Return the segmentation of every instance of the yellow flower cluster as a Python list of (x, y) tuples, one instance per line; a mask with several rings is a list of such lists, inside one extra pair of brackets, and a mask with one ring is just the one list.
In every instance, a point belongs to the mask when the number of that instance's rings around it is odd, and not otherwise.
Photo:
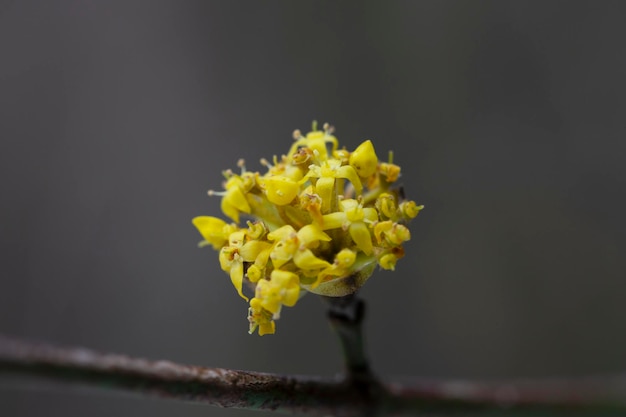
[[(218, 251), (221, 268), (228, 273), (240, 296), (249, 302), (250, 333), (258, 329), (260, 335), (275, 333), (275, 321), (279, 318), (282, 306), (293, 307), (304, 292), (310, 292), (327, 296), (342, 296), (354, 293), (369, 278), (377, 264), (384, 269), (393, 270), (397, 262), (404, 254), (402, 243), (410, 239), (410, 233), (405, 224), (417, 215), (423, 207), (403, 198), (401, 188), (391, 186), (399, 177), (400, 167), (392, 163), (392, 153), (388, 162), (380, 162), (369, 139), (350, 152), (340, 148), (332, 127), (325, 124), (322, 131), (317, 130), (314, 122), (312, 131), (305, 136), (298, 131), (294, 132), (294, 142), (287, 154), (270, 162), (261, 160), (268, 171), (264, 174), (246, 171), (243, 161), (239, 162), (241, 174), (225, 171), (224, 192), (209, 191), (209, 195), (221, 196), (221, 210), (234, 222), (230, 223), (216, 217), (200, 216), (192, 220), (204, 239), (199, 246), (211, 245)], [(250, 301), (243, 291), (244, 282), (254, 288), (254, 296)], [(242, 213), (251, 219), (242, 228), (239, 224)]]

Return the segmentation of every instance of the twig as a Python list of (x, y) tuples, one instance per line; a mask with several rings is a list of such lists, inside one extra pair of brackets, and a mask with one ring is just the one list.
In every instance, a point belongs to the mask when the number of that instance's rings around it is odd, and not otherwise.
[(346, 365), (346, 371), (348, 376), (356, 379), (374, 379), (365, 351), (364, 345), (362, 325), (365, 313), (365, 303), (354, 294), (342, 297), (323, 297), (329, 306), (328, 313), (328, 317), (332, 327), (338, 336), (340, 341)]
[(370, 414), (373, 409), (380, 413), (428, 416), (468, 415), (475, 416), (559, 416), (626, 416), (626, 377), (621, 377), (544, 382), (538, 381), (496, 383), (417, 381), (409, 385), (381, 384), (379, 395), (372, 397), (365, 394), (361, 385), (348, 378), (322, 378), (299, 376), (285, 376), (262, 373), (180, 365), (165, 361), (151, 361), (110, 354), (103, 354), (80, 348), (62, 348), (25, 341), (0, 335), (0, 374), (24, 374), (129, 391), (179, 400), (200, 402), (216, 406), (271, 410), (313, 416), (329, 415), (340, 416), (358, 416)]

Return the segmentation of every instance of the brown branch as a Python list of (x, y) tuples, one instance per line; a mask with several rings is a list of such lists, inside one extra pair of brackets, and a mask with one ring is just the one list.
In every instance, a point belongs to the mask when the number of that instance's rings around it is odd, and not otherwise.
[(574, 415), (583, 416), (626, 416), (626, 377), (552, 381), (524, 381), (498, 383), (417, 381), (409, 385), (383, 384), (365, 380), (356, 381), (352, 378), (322, 378), (298, 376), (285, 376), (262, 373), (180, 365), (165, 361), (151, 361), (110, 354), (103, 354), (80, 348), (63, 348), (29, 342), (0, 335), (0, 374), (25, 374), (57, 380), (137, 392), (143, 394), (226, 407), (273, 410), (288, 413), (299, 413), (303, 415), (366, 416), (398, 414), (428, 416), (466, 415), (479, 416), (495, 415), (536, 416)]

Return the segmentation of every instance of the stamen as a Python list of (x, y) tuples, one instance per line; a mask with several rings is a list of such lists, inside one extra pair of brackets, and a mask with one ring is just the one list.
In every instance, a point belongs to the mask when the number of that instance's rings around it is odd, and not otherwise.
[(226, 195), (226, 191), (220, 191), (208, 190), (207, 194), (210, 196), (218, 196), (222, 197)]
[(297, 140), (302, 138), (302, 134), (300, 130), (299, 129), (295, 129), (293, 132), (292, 136), (294, 140)]
[(244, 174), (246, 171), (245, 164), (245, 160), (242, 158), (237, 161), (237, 166), (241, 169), (241, 173)]
[(273, 168), (273, 165), (266, 159), (265, 158), (261, 158), (260, 160), (260, 164), (263, 166), (267, 167), (269, 169)]

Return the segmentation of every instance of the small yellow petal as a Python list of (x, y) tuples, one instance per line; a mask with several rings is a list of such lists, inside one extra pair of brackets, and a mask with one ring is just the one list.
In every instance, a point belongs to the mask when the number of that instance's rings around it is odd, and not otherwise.
[(371, 238), (368, 227), (362, 222), (357, 222), (351, 224), (349, 228), (349, 232), (353, 240), (359, 249), (363, 251), (367, 255), (371, 255), (373, 248)]
[(259, 335), (262, 336), (266, 334), (274, 334), (275, 332), (275, 323), (272, 319), (272, 321), (260, 323), (259, 328)]
[(210, 216), (199, 216), (192, 219), (192, 223), (198, 230), (205, 240), (212, 245), (214, 249), (219, 250), (226, 242), (228, 237), (224, 234), (224, 230), (227, 223), (218, 218)]
[(299, 190), (299, 186), (298, 182), (283, 176), (273, 176), (262, 180), (267, 198), (269, 201), (280, 206), (290, 204), (297, 195)]
[(269, 311), (274, 315), (280, 311), (281, 305), (279, 292), (279, 288), (271, 285), (269, 281), (265, 280), (260, 280), (257, 284), (257, 288), (256, 297), (260, 299), (262, 303), (263, 308)]
[(257, 241), (258, 240), (253, 240), (246, 243), (239, 249), (239, 253), (242, 258), (245, 262), (254, 262), (261, 252), (268, 249), (272, 246), (269, 242)]
[(354, 168), (350, 165), (345, 165), (337, 169), (336, 176), (338, 178), (344, 178), (349, 180), (353, 186), (357, 194), (360, 195), (363, 189), (361, 181)]
[(342, 212), (336, 212), (321, 216), (323, 219), (323, 223), (322, 230), (328, 230), (342, 227), (347, 222), (347, 218), (346, 213)]
[(330, 263), (326, 261), (315, 256), (309, 248), (304, 250), (300, 250), (295, 253), (293, 257), (294, 262), (297, 267), (304, 270), (317, 270), (329, 267)]
[(332, 203), (334, 197), (335, 187), (335, 178), (331, 177), (323, 177), (318, 179), (315, 185), (315, 189), (316, 193), (320, 196), (321, 200), (322, 208), (322, 212), (326, 213), (330, 211)]
[(236, 249), (229, 247), (223, 247), (220, 251), (219, 255), (219, 259), (220, 265), (222, 270), (227, 272), (230, 271), (233, 260), (236, 253)]
[(274, 270), (271, 275), (271, 284), (279, 289), (281, 303), (289, 307), (293, 307), (299, 299), (299, 295), (300, 289), (298, 276), (294, 273), (288, 271)]
[(314, 224), (310, 224), (301, 228), (297, 233), (298, 240), (302, 246), (303, 245), (307, 246), (312, 243), (322, 241), (332, 241), (331, 237), (322, 231), (320, 227)]
[(267, 235), (268, 240), (283, 240), (292, 236), (296, 236), (296, 230), (290, 225), (285, 225), (271, 232)]
[(372, 208), (363, 208), (364, 218), (365, 220), (370, 222), (374, 222), (378, 220), (378, 213), (376, 209)]
[(349, 162), (351, 166), (353, 166), (356, 171), (361, 178), (365, 178), (370, 176), (375, 173), (378, 163), (378, 158), (376, 154), (371, 140), (367, 140), (357, 147), (357, 148), (350, 156)]
[(243, 281), (243, 277), (244, 271), (243, 264), (239, 258), (236, 254), (236, 258), (232, 265), (230, 269), (230, 276), (232, 284), (234, 285), (238, 293), (241, 297), (247, 301), (250, 300), (242, 293)]
[(242, 190), (236, 184), (228, 188), (221, 202), (222, 211), (229, 217), (238, 223), (239, 221), (239, 213), (242, 212), (249, 214), (251, 210), (250, 206)]

